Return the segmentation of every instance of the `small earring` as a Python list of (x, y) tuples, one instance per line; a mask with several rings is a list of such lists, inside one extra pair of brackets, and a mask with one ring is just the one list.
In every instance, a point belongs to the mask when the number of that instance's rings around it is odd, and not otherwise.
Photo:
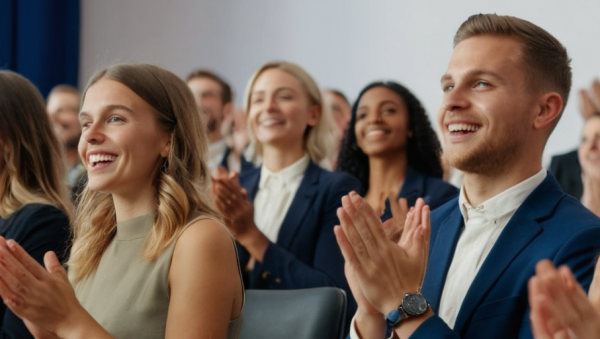
[(163, 164), (160, 169), (160, 170), (162, 173), (166, 173), (166, 172), (168, 168), (168, 159), (165, 159), (165, 160)]

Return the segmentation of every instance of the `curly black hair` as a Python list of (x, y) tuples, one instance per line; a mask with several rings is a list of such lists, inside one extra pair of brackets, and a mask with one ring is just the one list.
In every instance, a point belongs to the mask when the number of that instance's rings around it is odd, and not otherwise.
[(409, 130), (413, 131), (413, 136), (407, 140), (407, 164), (417, 171), (427, 175), (439, 178), (443, 177), (443, 169), (441, 163), (441, 155), (442, 151), (440, 142), (420, 101), (405, 87), (395, 82), (387, 81), (383, 82), (379, 81), (368, 85), (361, 91), (352, 108), (352, 116), (342, 143), (336, 170), (348, 173), (359, 179), (366, 192), (369, 187), (369, 158), (358, 145), (355, 133), (356, 113), (360, 99), (367, 91), (375, 87), (384, 87), (390, 89), (401, 97), (406, 104), (409, 117)]

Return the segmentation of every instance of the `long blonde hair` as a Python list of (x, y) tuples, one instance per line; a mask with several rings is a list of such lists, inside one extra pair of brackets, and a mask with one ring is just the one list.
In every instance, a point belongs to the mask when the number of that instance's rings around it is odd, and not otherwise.
[(65, 212), (70, 219), (72, 216), (72, 208), (65, 181), (66, 171), (61, 145), (57, 139), (50, 124), (42, 96), (34, 85), (19, 74), (9, 71), (0, 71), (0, 155), (0, 216), (6, 218), (24, 205), (31, 203), (41, 203), (51, 205)]
[[(155, 183), (156, 193), (156, 210), (153, 227), (146, 241), (143, 255), (146, 260), (155, 260), (172, 242), (185, 225), (190, 215), (196, 211), (220, 220), (220, 215), (214, 207), (208, 192), (209, 171), (205, 161), (208, 153), (208, 143), (201, 118), (197, 111), (194, 99), (187, 85), (173, 73), (156, 66), (145, 64), (123, 64), (109, 67), (94, 75), (87, 86), (86, 91), (99, 80), (105, 78), (120, 82), (129, 88), (154, 108), (159, 126), (172, 136), (171, 150), (164, 165), (159, 169)], [(74, 229), (74, 241), (69, 266), (75, 270), (75, 281), (79, 281), (89, 275), (97, 268), (101, 258), (116, 232), (116, 220), (114, 203), (110, 194), (91, 190), (86, 186), (79, 200)]]
[[(312, 127), (308, 126), (308, 132), (304, 139), (304, 148), (313, 162), (317, 164), (330, 156), (334, 149), (335, 143), (335, 136), (331, 133), (331, 129), (333, 122), (329, 111), (329, 106), (324, 104), (323, 98), (320, 89), (315, 81), (303, 68), (296, 64), (284, 61), (273, 61), (262, 65), (251, 77), (247, 85), (245, 95), (245, 110), (247, 115), (249, 112), (252, 87), (259, 76), (268, 69), (279, 69), (293, 76), (298, 79), (305, 91), (308, 99), (311, 105), (319, 105), (321, 113), (318, 123)], [(253, 160), (256, 164), (262, 156), (262, 147), (250, 125), (250, 121), (248, 118), (248, 132), (250, 139), (250, 146), (254, 151)]]

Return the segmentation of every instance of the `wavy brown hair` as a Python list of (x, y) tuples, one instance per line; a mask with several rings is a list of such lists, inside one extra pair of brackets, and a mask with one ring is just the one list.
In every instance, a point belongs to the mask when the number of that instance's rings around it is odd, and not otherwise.
[(24, 205), (31, 203), (40, 203), (52, 205), (63, 211), (71, 218), (72, 214), (72, 208), (65, 181), (66, 170), (62, 152), (62, 146), (56, 138), (47, 115), (43, 98), (35, 86), (19, 74), (9, 71), (0, 71), (0, 155), (0, 216), (6, 218)]
[[(92, 77), (83, 96), (84, 102), (87, 90), (98, 81), (105, 78), (117, 81), (128, 87), (153, 108), (160, 128), (171, 135), (172, 141), (171, 149), (162, 168), (156, 168), (157, 176), (154, 183), (156, 195), (156, 207), (153, 227), (146, 241), (143, 255), (146, 260), (155, 260), (173, 241), (186, 224), (193, 212), (199, 212), (221, 221), (220, 215), (215, 208), (208, 193), (209, 171), (205, 161), (208, 153), (208, 141), (193, 97), (185, 82), (169, 71), (156, 66), (145, 64), (123, 64), (109, 67), (99, 72)], [(104, 252), (116, 233), (116, 215), (112, 196), (108, 193), (94, 191), (86, 187), (80, 197), (74, 228), (74, 240), (69, 267), (75, 269), (75, 280), (78, 281), (86, 277), (96, 269)]]

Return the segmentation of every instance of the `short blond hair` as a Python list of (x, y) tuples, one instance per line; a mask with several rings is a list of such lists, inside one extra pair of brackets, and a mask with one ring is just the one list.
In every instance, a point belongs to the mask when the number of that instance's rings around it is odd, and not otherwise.
[[(272, 61), (261, 66), (251, 77), (247, 85), (245, 93), (245, 111), (248, 115), (251, 104), (251, 93), (253, 85), (259, 76), (268, 69), (279, 69), (293, 76), (298, 79), (305, 91), (309, 102), (320, 107), (320, 118), (316, 125), (308, 128), (305, 134), (304, 147), (309, 156), (314, 163), (319, 163), (330, 156), (333, 151), (335, 141), (331, 129), (333, 123), (330, 114), (328, 105), (324, 105), (322, 94), (320, 88), (312, 77), (303, 68), (296, 64), (284, 61)], [(251, 146), (254, 151), (253, 160), (256, 163), (262, 158), (262, 146), (259, 142), (250, 125), (250, 121), (248, 118), (248, 133), (250, 138)]]
[(555, 37), (540, 27), (528, 21), (516, 17), (493, 14), (477, 14), (469, 17), (459, 28), (454, 37), (454, 46), (471, 37), (483, 35), (495, 35), (512, 37), (522, 43), (523, 47), (522, 59), (528, 80), (534, 91), (555, 91), (560, 95), (563, 101), (562, 113), (567, 103), (572, 83), (572, 74), (569, 57), (566, 49)]

